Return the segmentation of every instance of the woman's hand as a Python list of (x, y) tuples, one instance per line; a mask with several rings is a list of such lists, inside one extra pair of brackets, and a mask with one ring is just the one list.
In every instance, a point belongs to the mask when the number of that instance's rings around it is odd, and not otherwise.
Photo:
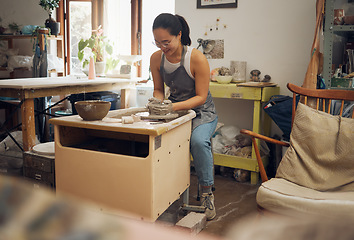
[(150, 98), (148, 103), (147, 106), (149, 110), (149, 113), (153, 115), (166, 115), (172, 112), (173, 112), (173, 106), (171, 101), (170, 100), (166, 100), (162, 101), (160, 99), (154, 98)]

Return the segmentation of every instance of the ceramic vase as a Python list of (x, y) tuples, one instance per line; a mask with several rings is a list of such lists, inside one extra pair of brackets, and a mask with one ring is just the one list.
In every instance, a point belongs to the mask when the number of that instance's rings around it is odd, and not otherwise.
[(246, 72), (247, 62), (243, 61), (231, 61), (230, 64), (230, 68), (231, 74), (233, 77), (232, 82), (239, 82), (246, 81)]
[(95, 67), (94, 60), (91, 56), (90, 60), (89, 67), (88, 79), (95, 79), (96, 74), (95, 73)]

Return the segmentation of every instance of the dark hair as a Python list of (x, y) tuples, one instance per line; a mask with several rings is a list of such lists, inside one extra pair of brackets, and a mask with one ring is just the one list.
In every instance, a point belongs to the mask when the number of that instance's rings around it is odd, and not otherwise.
[(190, 46), (191, 44), (191, 40), (189, 36), (190, 32), (190, 30), (188, 24), (185, 19), (181, 16), (176, 14), (177, 15), (175, 15), (168, 13), (162, 13), (155, 18), (152, 29), (162, 28), (168, 30), (170, 34), (176, 36), (181, 32), (181, 44)]

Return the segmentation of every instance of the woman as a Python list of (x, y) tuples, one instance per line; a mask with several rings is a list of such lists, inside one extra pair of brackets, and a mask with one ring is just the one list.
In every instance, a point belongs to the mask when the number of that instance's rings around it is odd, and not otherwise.
[(213, 164), (213, 158), (211, 148), (211, 137), (215, 130), (217, 122), (217, 116), (212, 98), (209, 89), (210, 70), (208, 62), (204, 55), (199, 51), (190, 47), (191, 41), (189, 34), (189, 26), (182, 16), (163, 13), (156, 17), (153, 24), (153, 33), (156, 46), (161, 49), (152, 54), (150, 61), (151, 72), (153, 77), (154, 87), (154, 97), (162, 102), (165, 96), (164, 85), (165, 83), (170, 89), (169, 101), (164, 101), (165, 104), (159, 105), (160, 110), (167, 112), (193, 109), (196, 113), (196, 117), (192, 121), (191, 145), (190, 148), (198, 178), (202, 191), (202, 205), (206, 207), (206, 215), (208, 220), (215, 218), (216, 214), (214, 203), (214, 196), (212, 192), (212, 187), (214, 183)]

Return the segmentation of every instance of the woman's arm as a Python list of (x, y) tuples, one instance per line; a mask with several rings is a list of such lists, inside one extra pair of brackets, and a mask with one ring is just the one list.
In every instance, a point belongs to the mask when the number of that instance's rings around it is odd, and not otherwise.
[(190, 66), (191, 72), (195, 79), (196, 96), (189, 99), (185, 101), (179, 102), (173, 104), (173, 111), (182, 110), (188, 110), (201, 105), (205, 103), (208, 94), (210, 78), (210, 69), (209, 64), (205, 56), (199, 50), (193, 49), (191, 56), (191, 61)]
[(161, 57), (162, 51), (160, 50), (152, 54), (150, 58), (150, 69), (151, 71), (154, 84), (154, 89), (153, 96), (161, 100), (164, 100), (164, 84), (161, 77), (160, 72)]

